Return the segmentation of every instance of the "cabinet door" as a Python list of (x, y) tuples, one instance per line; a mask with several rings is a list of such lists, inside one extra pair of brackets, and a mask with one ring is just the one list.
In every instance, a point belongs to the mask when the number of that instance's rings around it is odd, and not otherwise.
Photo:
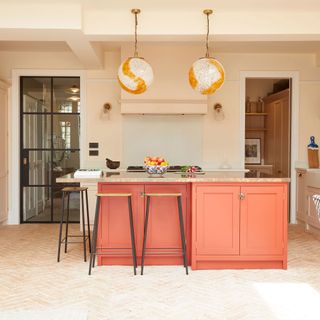
[(236, 186), (197, 186), (196, 193), (196, 250), (196, 255), (239, 255), (239, 199), (240, 187)]
[[(117, 249), (118, 248), (131, 248), (128, 202), (127, 197), (109, 197), (101, 199), (101, 210), (99, 226), (98, 241), (98, 247)], [(132, 193), (132, 203), (134, 223), (136, 239), (136, 243), (138, 243), (138, 236), (141, 232), (139, 224), (139, 215), (143, 210), (144, 204), (142, 194), (145, 186), (136, 184), (99, 184), (99, 192), (108, 193)], [(127, 255), (131, 255), (130, 251)]]
[[(177, 197), (151, 197), (147, 239), (147, 248), (171, 248), (169, 249), (181, 248), (181, 242), (178, 210)], [(145, 193), (182, 193), (182, 206), (184, 221), (184, 225), (187, 242), (187, 248), (189, 252), (189, 236), (187, 230), (189, 230), (189, 222), (187, 200), (187, 184), (156, 184), (152, 185), (145, 185)], [(177, 255), (181, 256), (180, 251)]]
[(244, 195), (244, 199), (241, 201), (240, 216), (240, 254), (243, 255), (279, 255), (283, 253), (284, 239), (284, 223), (288, 223), (286, 221), (284, 210), (284, 201), (287, 201), (285, 195), (283, 186), (248, 186), (246, 187), (241, 187), (241, 191)]

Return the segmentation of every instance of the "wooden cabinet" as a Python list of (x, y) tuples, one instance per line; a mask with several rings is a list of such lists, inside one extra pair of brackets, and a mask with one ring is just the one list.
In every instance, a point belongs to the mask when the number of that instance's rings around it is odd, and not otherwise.
[(196, 221), (196, 232), (197, 236), (196, 243), (196, 251), (197, 255), (212, 255), (219, 254), (223, 255), (228, 254), (239, 254), (239, 204), (240, 206), (239, 200), (240, 186), (198, 186), (196, 194), (196, 210), (197, 214)]
[(245, 186), (241, 188), (241, 193), (244, 198), (240, 203), (240, 214), (241, 218), (240, 229), (240, 255), (282, 255), (284, 247), (284, 226), (287, 220), (284, 211), (284, 201), (286, 198), (284, 194), (282, 186)]
[[(172, 249), (181, 248), (181, 243), (177, 199), (172, 197), (151, 198), (149, 222), (148, 227), (147, 248), (158, 249), (155, 255), (147, 255), (145, 261), (146, 265), (155, 264), (182, 264), (182, 256), (180, 252), (172, 252)], [(124, 250), (120, 248), (131, 248), (128, 209), (128, 203), (127, 198), (103, 198), (101, 204), (101, 211), (99, 225), (98, 242), (97, 247), (108, 248), (108, 256), (103, 256), (99, 258), (99, 264), (109, 264), (131, 265), (131, 250)], [(100, 183), (98, 188), (99, 192), (110, 193), (132, 193), (132, 202), (136, 245), (138, 260), (140, 262), (142, 250), (144, 222), (146, 203), (146, 199), (143, 193), (155, 193), (159, 192), (168, 193), (181, 193), (187, 245), (187, 249), (190, 257), (190, 211), (188, 201), (189, 197), (189, 193), (187, 184), (125, 184)]]
[(0, 121), (0, 165), (1, 163), (0, 170), (0, 224), (7, 220), (8, 210), (8, 106), (7, 102), (8, 98), (7, 93), (7, 86), (0, 81), (0, 110), (1, 114)]
[(278, 177), (289, 177), (290, 165), (290, 125), (289, 121), (290, 117), (290, 91), (288, 89), (264, 98), (265, 108), (265, 112), (267, 113), (266, 122), (265, 151), (265, 163), (273, 165), (273, 176)]
[(192, 238), (192, 269), (233, 268), (286, 268), (287, 264), (287, 184), (246, 184), (233, 184), (223, 185), (198, 183), (193, 185), (193, 204), (192, 219), (193, 223)]

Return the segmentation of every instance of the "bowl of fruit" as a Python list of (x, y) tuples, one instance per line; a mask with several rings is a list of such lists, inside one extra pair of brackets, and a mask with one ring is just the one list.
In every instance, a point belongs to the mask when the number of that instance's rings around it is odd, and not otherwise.
[(150, 176), (155, 177), (160, 177), (164, 175), (166, 173), (169, 166), (168, 162), (162, 157), (146, 157), (144, 160), (144, 166), (145, 170)]

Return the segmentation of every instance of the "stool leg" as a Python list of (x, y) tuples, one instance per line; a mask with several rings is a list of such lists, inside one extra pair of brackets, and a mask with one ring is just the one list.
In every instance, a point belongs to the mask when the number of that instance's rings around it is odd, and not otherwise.
[(82, 228), (83, 242), (84, 258), (85, 263), (86, 261), (86, 236), (85, 219), (84, 208), (84, 204), (83, 191), (80, 191), (81, 201), (82, 217)]
[(134, 271), (134, 275), (136, 275), (137, 262), (136, 253), (135, 238), (134, 229), (133, 216), (132, 209), (132, 205), (131, 196), (128, 196), (128, 206), (129, 212), (130, 230), (131, 239), (132, 253), (133, 263)]
[(68, 227), (69, 221), (70, 205), (70, 192), (68, 192), (67, 195), (67, 213), (66, 224), (65, 241), (65, 253), (67, 253), (68, 236)]
[(149, 214), (150, 200), (150, 196), (147, 196), (146, 214), (145, 216), (144, 229), (143, 247), (142, 253), (141, 264), (141, 275), (143, 275), (144, 264), (145, 254), (146, 246), (147, 234), (148, 222)]
[(58, 249), (57, 262), (60, 262), (60, 254), (61, 248), (62, 232), (63, 227), (64, 213), (64, 208), (65, 198), (65, 194), (66, 193), (62, 192), (62, 208), (60, 224), (59, 233), (59, 238)]
[(88, 199), (88, 193), (86, 188), (85, 192), (86, 198), (86, 206), (87, 222), (88, 234), (89, 248), (89, 252), (91, 252), (91, 245), (90, 224), (89, 210)]
[(179, 216), (180, 226), (180, 231), (182, 246), (183, 256), (184, 266), (186, 270), (186, 274), (188, 275), (188, 269), (187, 254), (186, 249), (185, 232), (184, 227), (183, 216), (182, 207), (181, 196), (179, 196), (177, 197), (178, 205)]
[(96, 203), (96, 208), (94, 221), (93, 232), (92, 244), (90, 258), (89, 269), (89, 273), (87, 274), (91, 275), (91, 270), (94, 262), (93, 259), (95, 257), (96, 253), (96, 245), (98, 229), (98, 225), (100, 208), (100, 198), (101, 197), (97, 196)]

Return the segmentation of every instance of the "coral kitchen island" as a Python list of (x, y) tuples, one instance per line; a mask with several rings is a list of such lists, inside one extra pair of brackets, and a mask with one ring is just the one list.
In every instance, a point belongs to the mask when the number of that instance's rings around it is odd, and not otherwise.
[[(243, 172), (229, 172), (206, 172), (200, 175), (195, 174), (190, 176), (167, 172), (162, 178), (151, 178), (145, 173), (130, 173), (126, 172), (106, 173), (100, 178), (74, 178), (72, 174), (56, 179), (61, 183), (78, 183), (89, 187), (90, 215), (93, 222), (96, 192), (111, 193), (131, 193), (134, 221), (136, 247), (139, 264), (141, 257), (146, 206), (146, 193), (181, 193), (188, 259), (193, 270), (201, 269), (270, 268), (287, 269), (288, 178), (245, 178)], [(147, 248), (151, 248), (145, 259), (145, 265), (183, 265), (181, 253), (177, 251), (181, 246), (177, 200), (172, 197), (156, 197), (151, 199), (148, 229)], [(106, 255), (99, 256), (98, 265), (132, 265), (131, 251), (120, 248), (131, 248), (128, 213), (128, 202), (126, 198), (102, 198), (97, 247), (106, 248)]]

